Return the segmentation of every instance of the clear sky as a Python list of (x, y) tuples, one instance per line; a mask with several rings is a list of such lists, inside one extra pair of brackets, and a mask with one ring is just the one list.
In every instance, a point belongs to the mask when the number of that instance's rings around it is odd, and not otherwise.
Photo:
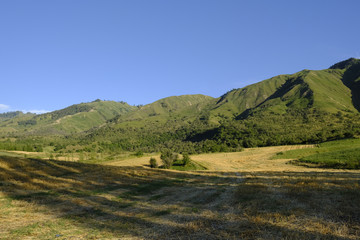
[(0, 79), (1, 83), (0, 112), (19, 110), (27, 111), (56, 110), (76, 103), (92, 101), (96, 99), (121, 101), (125, 101), (132, 105), (147, 104), (164, 97), (186, 94), (203, 94), (217, 97), (234, 88), (239, 88), (281, 74), (293, 73), (305, 69), (324, 69), (337, 62), (352, 57), (360, 57), (359, 0), (304, 0), (298, 1), (258, 0), (97, 0), (2, 0), (0, 4)]

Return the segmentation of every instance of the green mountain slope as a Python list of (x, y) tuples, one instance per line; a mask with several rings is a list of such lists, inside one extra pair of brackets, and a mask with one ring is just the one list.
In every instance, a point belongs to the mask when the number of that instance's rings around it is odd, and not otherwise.
[(341, 69), (344, 71), (344, 72), (342, 80), (345, 85), (351, 90), (352, 98), (352, 102), (355, 108), (359, 111), (360, 111), (360, 59), (357, 59), (351, 58), (347, 60), (334, 65), (330, 68)]
[(3, 135), (7, 133), (15, 136), (22, 135), (51, 135), (67, 135), (73, 133), (81, 132), (100, 125), (113, 118), (119, 115), (124, 114), (137, 108), (126, 103), (122, 102), (96, 100), (89, 103), (76, 104), (66, 108), (59, 110), (39, 115), (26, 116), (21, 114), (7, 121), (2, 122), (0, 125), (0, 129)]
[(27, 115), (27, 116), (31, 116), (36, 115), (31, 113), (26, 113), (26, 114), (20, 111), (12, 111), (14, 112), (10, 112), (0, 113), (0, 122), (9, 120), (16, 117)]
[(139, 109), (117, 117), (108, 122), (107, 124), (96, 129), (89, 131), (87, 135), (82, 137), (83, 142), (90, 145), (95, 142), (99, 143), (102, 149), (114, 151), (119, 149), (132, 150), (139, 148), (145, 149), (145, 151), (151, 151), (154, 145), (161, 145), (171, 140), (182, 140), (186, 138), (186, 133), (179, 133), (178, 130), (192, 131), (191, 123), (202, 117), (203, 110), (207, 108), (209, 104), (216, 101), (214, 98), (203, 95), (183, 95), (181, 96), (175, 96), (162, 99), (150, 104), (140, 107)]
[(232, 116), (233, 114), (237, 115), (240, 114), (246, 110), (257, 106), (262, 103), (272, 95), (279, 88), (289, 79), (289, 75), (280, 75), (264, 81), (254, 84), (248, 86), (243, 88), (237, 89), (230, 91), (219, 98), (215, 105), (212, 106), (210, 110), (213, 116), (220, 115)]
[[(354, 100), (360, 94), (356, 87), (358, 82), (358, 60), (352, 59), (324, 70), (304, 70), (294, 74), (282, 75), (242, 88), (232, 90), (217, 99), (205, 98), (197, 99), (196, 103), (186, 104), (187, 100), (185, 96), (163, 99), (143, 107), (136, 111), (118, 117), (116, 122), (98, 129), (87, 136), (88, 142), (97, 142), (105, 149), (115, 145), (119, 148), (130, 150), (142, 149), (146, 151), (158, 150), (165, 147), (188, 152), (216, 151), (244, 147), (319, 142), (332, 139), (337, 139), (352, 136), (358, 132), (358, 113)], [(180, 102), (181, 107), (177, 107), (176, 101)]]
[(282, 114), (286, 113), (289, 109), (315, 109), (329, 113), (346, 112), (354, 113), (358, 112), (360, 101), (360, 60), (356, 59), (349, 59), (343, 63), (333, 66), (329, 69), (315, 71), (313, 70), (306, 70), (290, 75), (282, 75), (239, 89), (233, 90), (222, 96), (212, 110), (213, 115), (220, 114), (230, 115), (236, 113), (241, 119), (245, 119), (251, 114), (264, 111), (269, 113)]
[(122, 116), (118, 118), (120, 122), (121, 121), (131, 121), (144, 119), (150, 117), (158, 116), (165, 117), (184, 111), (187, 111), (190, 115), (193, 111), (197, 112), (201, 110), (201, 106), (205, 102), (212, 100), (214, 98), (204, 95), (198, 94), (196, 95), (186, 95), (167, 97), (141, 107), (138, 110)]
[[(280, 75), (246, 87), (232, 90), (218, 98), (201, 95), (188, 95), (168, 97), (144, 106), (132, 107), (125, 103), (106, 101), (97, 101), (74, 105), (64, 109), (36, 116), (20, 115), (0, 122), (0, 134), (6, 138), (8, 146), (12, 145), (10, 137), (14, 136), (27, 148), (39, 149), (50, 142), (56, 151), (118, 152), (123, 151), (159, 151), (167, 147), (175, 151), (192, 153), (201, 152), (238, 150), (243, 147), (247, 147), (307, 143), (318, 143), (331, 140), (360, 136), (360, 60), (352, 58), (335, 64), (326, 70), (305, 70), (292, 74)], [(35, 140), (38, 145), (30, 146), (35, 136), (41, 136)], [(55, 136), (66, 136), (63, 138), (59, 137), (54, 141)]]

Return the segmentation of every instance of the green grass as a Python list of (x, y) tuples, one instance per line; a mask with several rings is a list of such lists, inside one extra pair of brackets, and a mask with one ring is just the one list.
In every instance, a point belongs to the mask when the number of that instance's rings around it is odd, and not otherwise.
[(360, 139), (344, 139), (346, 140), (331, 141), (320, 144), (313, 148), (309, 148), (286, 151), (287, 152), (279, 152), (273, 159), (297, 159), (292, 163), (299, 164), (315, 164), (312, 166), (318, 167), (339, 168), (356, 169), (360, 169)]
[(333, 151), (343, 150), (355, 148), (360, 146), (360, 139), (346, 139), (344, 140), (330, 141), (316, 145), (314, 148), (307, 148), (301, 149), (291, 150), (284, 152), (279, 152), (275, 157), (274, 155), (273, 159), (298, 159), (306, 157), (311, 155), (328, 152)]
[(319, 71), (310, 71), (308, 75), (304, 79), (310, 88), (313, 92), (314, 100), (314, 107), (326, 110), (326, 111), (335, 113), (339, 111), (346, 110), (357, 112), (353, 105), (351, 95), (351, 90), (343, 84), (342, 79), (342, 70), (321, 70)]
[[(135, 106), (131, 106), (126, 103), (111, 101), (93, 101), (95, 102), (76, 104), (60, 110), (40, 115), (31, 115), (23, 114), (13, 118), (9, 121), (3, 123), (4, 125), (0, 126), (3, 131), (5, 127), (10, 127), (16, 130), (19, 135), (27, 133), (25, 132), (34, 131), (38, 135), (52, 135), (55, 133), (76, 133), (84, 131), (94, 127), (96, 127), (115, 117), (137, 109)], [(36, 124), (23, 126), (18, 124), (29, 120), (34, 120)], [(84, 108), (83, 111), (79, 110), (80, 106)]]
[(307, 163), (316, 164), (316, 166), (329, 168), (333, 168), (356, 169), (360, 169), (360, 146), (359, 148), (355, 148), (346, 150), (332, 151), (330, 152), (320, 153), (312, 155), (299, 159), (298, 161), (302, 163)]
[(0, 151), (0, 156), (4, 156), (15, 157), (22, 157), (23, 155), (16, 153), (4, 151)]
[(172, 165), (171, 169), (182, 171), (191, 171), (202, 170), (206, 170), (207, 168), (196, 162), (192, 161), (191, 161), (186, 165), (184, 166), (182, 163), (182, 161), (177, 161)]

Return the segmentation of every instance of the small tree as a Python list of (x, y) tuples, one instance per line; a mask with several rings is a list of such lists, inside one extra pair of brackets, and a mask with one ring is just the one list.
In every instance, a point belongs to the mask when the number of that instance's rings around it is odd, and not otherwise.
[(171, 150), (167, 149), (162, 152), (160, 157), (163, 163), (165, 169), (170, 169), (174, 162), (175, 161), (178, 159), (178, 154), (172, 152)]
[(135, 155), (135, 156), (140, 157), (141, 157), (145, 154), (140, 150), (136, 152)]
[(183, 161), (183, 166), (185, 166), (189, 164), (191, 160), (188, 153), (184, 153), (182, 154), (183, 156), (182, 163)]
[(157, 168), (158, 166), (156, 159), (152, 157), (151, 159), (150, 157), (150, 167), (153, 168)]

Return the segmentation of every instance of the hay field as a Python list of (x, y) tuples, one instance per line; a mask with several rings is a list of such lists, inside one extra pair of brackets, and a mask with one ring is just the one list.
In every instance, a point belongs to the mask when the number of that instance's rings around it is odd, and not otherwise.
[[(88, 164), (65, 161), (45, 160), (0, 156), (0, 239), (360, 239), (360, 171), (334, 170), (330, 171), (313, 169), (306, 171), (301, 167), (292, 166), (295, 170), (287, 171), (281, 163), (266, 164), (257, 169), (254, 162), (273, 161), (268, 157), (283, 148), (273, 148), (248, 150), (240, 153), (229, 153), (225, 156), (214, 154), (193, 156), (196, 161), (214, 165), (214, 169), (224, 169), (193, 172), (182, 172), (171, 170), (152, 169), (142, 166), (140, 162), (146, 160), (138, 157), (138, 166), (119, 166)], [(234, 165), (225, 170), (226, 164), (214, 164), (215, 159), (225, 158)], [(270, 166), (283, 166), (274, 169)], [(240, 157), (242, 161), (234, 161)], [(252, 162), (248, 164), (244, 159)]]
[[(288, 164), (289, 159), (271, 159), (276, 153), (290, 150), (308, 148), (313, 148), (313, 145), (293, 145), (291, 146), (278, 146), (274, 147), (252, 148), (245, 149), (241, 152), (219, 153), (213, 153), (194, 155), (190, 156), (192, 160), (204, 166), (209, 170), (216, 171), (293, 171), (297, 171), (300, 169), (303, 171), (310, 171), (310, 169), (304, 167), (300, 167)], [(148, 166), (149, 162), (150, 156), (146, 156), (142, 157), (133, 157), (126, 159), (116, 160), (105, 163), (106, 165), (119, 166)], [(160, 155), (151, 155), (156, 159), (159, 165), (161, 164)]]

